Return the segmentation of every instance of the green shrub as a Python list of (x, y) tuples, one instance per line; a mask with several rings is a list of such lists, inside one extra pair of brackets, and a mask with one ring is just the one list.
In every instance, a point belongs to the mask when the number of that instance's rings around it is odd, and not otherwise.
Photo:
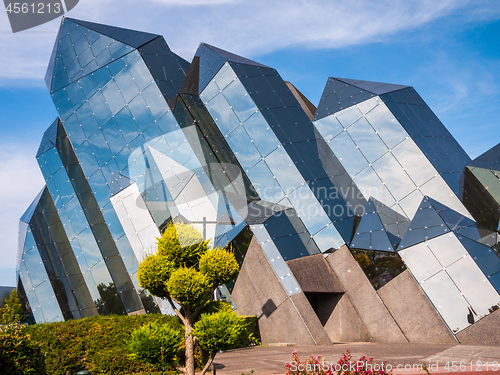
[(183, 336), (182, 332), (178, 329), (173, 329), (169, 323), (160, 324), (153, 322), (145, 325), (133, 331), (131, 337), (129, 344), (129, 348), (133, 354), (132, 357), (144, 360), (165, 370), (167, 365), (172, 366), (177, 362), (177, 354), (178, 348), (182, 340)]
[(12, 375), (41, 375), (46, 374), (44, 358), (40, 348), (40, 345), (33, 341), (27, 333), (24, 326), (16, 324), (4, 325), (0, 327), (0, 373)]
[(248, 330), (248, 324), (244, 317), (239, 316), (231, 311), (224, 311), (222, 310), (215, 313), (209, 314), (202, 314), (200, 318), (195, 324), (193, 328), (193, 334), (197, 339), (200, 346), (209, 353), (215, 353), (220, 350), (229, 350), (238, 347), (246, 346), (251, 343), (253, 336)]
[(122, 316), (111, 315), (107, 316), (97, 316), (76, 320), (71, 320), (64, 322), (38, 324), (28, 327), (27, 331), (33, 340), (39, 343), (44, 354), (48, 375), (65, 375), (67, 370), (72, 374), (84, 369), (89, 370), (93, 375), (100, 374), (113, 374), (149, 372), (156, 371), (156, 367), (139, 358), (131, 359), (128, 344), (132, 331), (148, 323), (155, 322), (159, 324), (169, 323), (175, 329), (182, 332), (183, 328), (177, 317), (158, 314)]

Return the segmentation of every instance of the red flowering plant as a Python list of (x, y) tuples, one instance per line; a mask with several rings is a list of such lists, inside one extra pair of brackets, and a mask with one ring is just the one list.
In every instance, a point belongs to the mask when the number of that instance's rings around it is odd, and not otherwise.
[(364, 356), (353, 362), (351, 353), (348, 348), (339, 361), (335, 363), (326, 361), (322, 356), (318, 355), (317, 356), (311, 355), (305, 361), (301, 361), (296, 350), (292, 352), (292, 361), (285, 364), (286, 370), (285, 375), (392, 375), (392, 366), (386, 362), (379, 363), (374, 361), (373, 357), (367, 358)]

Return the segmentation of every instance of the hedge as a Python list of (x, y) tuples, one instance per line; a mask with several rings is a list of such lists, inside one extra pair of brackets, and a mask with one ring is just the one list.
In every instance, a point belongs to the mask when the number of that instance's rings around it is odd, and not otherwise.
[(28, 327), (27, 331), (32, 340), (39, 343), (44, 354), (47, 374), (52, 375), (66, 375), (67, 370), (72, 374), (85, 369), (94, 374), (129, 374), (149, 372), (154, 372), (155, 368), (143, 361), (131, 358), (128, 343), (132, 331), (150, 322), (169, 323), (180, 330), (183, 329), (177, 317), (158, 314), (149, 314), (147, 315), (117, 316), (97, 316), (76, 320), (71, 320), (64, 322), (37, 324)]
[[(90, 371), (93, 375), (100, 374), (140, 374), (157, 372), (156, 368), (144, 361), (132, 357), (128, 345), (132, 331), (150, 322), (168, 323), (183, 332), (183, 327), (176, 316), (157, 314), (121, 316), (114, 315), (106, 316), (98, 316), (61, 322), (30, 325), (26, 330), (32, 340), (40, 345), (42, 352), (45, 356), (45, 364), (48, 375), (66, 375), (67, 371), (72, 374), (84, 369)], [(251, 329), (255, 332), (253, 336), (258, 337), (256, 317), (246, 317), (251, 323)], [(201, 353), (197, 346), (197, 366), (203, 366), (202, 359), (207, 359), (207, 353)]]

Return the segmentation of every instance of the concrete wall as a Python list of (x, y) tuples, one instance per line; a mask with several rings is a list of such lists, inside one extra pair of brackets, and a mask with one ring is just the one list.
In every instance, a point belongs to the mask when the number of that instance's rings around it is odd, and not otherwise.
[(330, 339), (313, 310), (302, 291), (289, 298), (260, 246), (254, 237), (251, 241), (234, 288), (231, 295), (239, 311), (246, 315), (257, 315), (262, 342), (266, 344), (273, 343), (293, 343), (302, 345), (331, 344)]
[(454, 337), (421, 289), (416, 282), (408, 270), (406, 270), (388, 283), (378, 290), (378, 294), (383, 302), (409, 342), (416, 343), (457, 343)]
[(500, 310), (497, 310), (488, 315), (462, 331), (456, 334), (457, 339), (463, 344), (482, 345), (496, 345), (500, 344)]
[(347, 295), (345, 294), (340, 295), (335, 307), (324, 327), (330, 338), (334, 342), (373, 342), (374, 340), (356, 311), (353, 307)]
[(333, 271), (344, 287), (351, 303), (367, 330), (373, 341), (384, 343), (404, 343), (408, 341), (373, 287), (352, 255), (347, 246), (343, 246), (326, 258)]

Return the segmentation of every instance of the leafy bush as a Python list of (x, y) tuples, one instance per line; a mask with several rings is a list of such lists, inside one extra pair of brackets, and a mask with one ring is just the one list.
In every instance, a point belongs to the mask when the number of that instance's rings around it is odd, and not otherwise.
[(153, 322), (145, 325), (133, 331), (131, 337), (129, 344), (129, 348), (133, 354), (132, 357), (142, 359), (165, 370), (166, 365), (174, 365), (177, 359), (176, 357), (179, 346), (182, 340), (183, 335), (179, 329), (173, 329), (169, 323), (160, 324)]
[(41, 375), (46, 374), (44, 358), (39, 344), (33, 341), (27, 333), (24, 326), (17, 324), (6, 325), (0, 326), (0, 373), (12, 375)]
[(93, 374), (112, 374), (150, 372), (156, 371), (156, 367), (139, 358), (130, 358), (130, 352), (128, 346), (132, 331), (148, 323), (155, 322), (159, 324), (169, 323), (172, 327), (182, 332), (183, 328), (177, 317), (158, 314), (150, 314), (146, 315), (116, 316), (97, 316), (76, 320), (71, 320), (64, 322), (38, 324), (28, 327), (26, 330), (34, 341), (38, 342), (44, 355), (48, 375), (65, 375), (67, 370), (73, 374), (80, 370), (87, 369)]
[(292, 361), (285, 364), (286, 370), (285, 375), (367, 375), (392, 375), (392, 366), (387, 367), (387, 362), (378, 363), (374, 361), (373, 357), (368, 359), (364, 356), (356, 361), (352, 361), (352, 356), (348, 348), (342, 358), (336, 363), (326, 361), (321, 355), (316, 356), (312, 355), (304, 361), (300, 360), (297, 351), (292, 351)]

